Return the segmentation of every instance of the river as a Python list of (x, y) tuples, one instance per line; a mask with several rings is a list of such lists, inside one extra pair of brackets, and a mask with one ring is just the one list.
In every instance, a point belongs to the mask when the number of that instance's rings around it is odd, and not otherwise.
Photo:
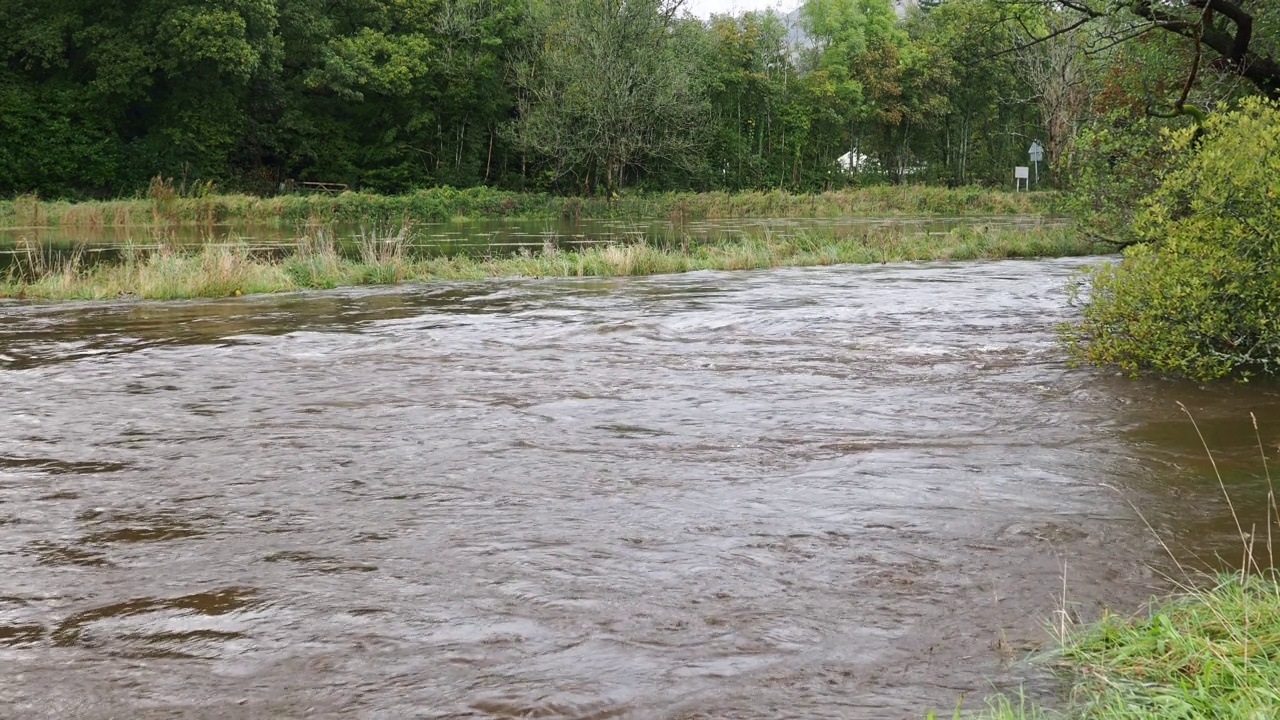
[(1071, 314), (1063, 287), (1083, 260), (850, 266), (620, 279), (490, 281), (176, 303), (0, 304), (0, 716), (25, 718), (298, 717), (421, 718), (908, 718), (1018, 685), (1052, 703), (1056, 682), (1021, 660), (1042, 641), (1065, 587), (1070, 611), (1088, 620), (1106, 606), (1129, 612), (1151, 593), (1167, 591), (1172, 562), (1134, 510), (1139, 509), (1181, 561), (1200, 566), (1239, 555), (1234, 523), (1179, 400), (1192, 410), (1216, 452), (1246, 528), (1261, 520), (1265, 484), (1248, 413), (1257, 412), (1270, 453), (1280, 437), (1275, 388), (1127, 379), (1107, 370), (1066, 368), (1053, 328)]

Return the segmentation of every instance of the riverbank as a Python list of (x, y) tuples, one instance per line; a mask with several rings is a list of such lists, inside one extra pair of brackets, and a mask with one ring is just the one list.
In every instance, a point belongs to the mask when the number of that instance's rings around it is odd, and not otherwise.
[(648, 275), (704, 270), (737, 270), (850, 263), (1080, 256), (1110, 251), (1061, 226), (1014, 230), (971, 227), (940, 235), (904, 234), (891, 228), (869, 228), (858, 234), (811, 233), (793, 236), (747, 237), (718, 243), (665, 247), (645, 243), (592, 246), (565, 251), (549, 244), (542, 251), (495, 257), (416, 257), (410, 230), (391, 236), (364, 237), (353, 250), (341, 250), (332, 237), (322, 232), (300, 239), (294, 251), (284, 256), (257, 254), (244, 245), (210, 245), (195, 249), (167, 248), (145, 251), (123, 250), (120, 262), (87, 265), (79, 255), (46, 260), (34, 253), (0, 282), (0, 298), (68, 300), (125, 298), (170, 299), (210, 297), (449, 279), (477, 279), (495, 277), (552, 277)]
[(1061, 646), (1050, 661), (1072, 678), (1066, 714), (1053, 714), (1034, 707), (1021, 698), (999, 697), (990, 701), (990, 710), (974, 717), (983, 720), (1026, 720), (1036, 718), (1069, 718), (1076, 720), (1191, 720), (1201, 718), (1244, 719), (1280, 717), (1280, 582), (1274, 573), (1231, 575), (1154, 604), (1137, 619), (1110, 615), (1096, 623), (1077, 630), (1066, 629)]
[[(1192, 720), (1212, 718), (1248, 720), (1280, 717), (1280, 573), (1273, 543), (1273, 528), (1280, 529), (1280, 512), (1256, 415), (1251, 414), (1253, 428), (1262, 456), (1268, 491), (1259, 501), (1266, 515), (1265, 528), (1243, 525), (1229, 495), (1225, 496), (1241, 543), (1239, 572), (1193, 575), (1174, 558), (1182, 577), (1176, 594), (1149, 602), (1145, 612), (1127, 617), (1106, 612), (1093, 624), (1072, 624), (1064, 593), (1063, 604), (1051, 625), (1058, 647), (1040, 659), (1069, 681), (1064, 710), (1054, 713), (1040, 709), (1023, 697), (997, 696), (989, 700), (987, 711), (969, 717), (975, 720)], [(1218, 466), (1205, 443), (1220, 488), (1227, 493)], [(1193, 418), (1192, 423), (1203, 444), (1204, 436)]]
[(0, 227), (120, 227), (142, 224), (179, 223), (275, 223), (287, 226), (303, 223), (350, 222), (385, 225), (407, 222), (438, 222), (464, 218), (561, 219), (630, 219), (669, 218), (677, 221), (702, 219), (933, 215), (945, 216), (1051, 214), (1058, 195), (1052, 192), (1019, 193), (976, 187), (882, 186), (800, 195), (780, 191), (736, 193), (628, 193), (616, 198), (562, 197), (537, 193), (513, 193), (481, 187), (462, 190), (439, 188), (395, 196), (350, 192), (334, 195), (289, 195), (267, 198), (238, 195), (181, 197), (161, 184), (143, 198), (85, 202), (45, 201), (29, 196), (0, 202)]

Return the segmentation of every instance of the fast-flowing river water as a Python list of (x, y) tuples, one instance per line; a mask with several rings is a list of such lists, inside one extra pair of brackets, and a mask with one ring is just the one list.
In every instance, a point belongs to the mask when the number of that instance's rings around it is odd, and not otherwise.
[(1054, 679), (1020, 661), (1042, 641), (1066, 590), (1068, 613), (1089, 619), (1104, 605), (1130, 611), (1167, 584), (1173, 563), (1134, 510), (1138, 508), (1180, 560), (1199, 566), (1239, 555), (1235, 526), (1180, 400), (1197, 416), (1248, 529), (1261, 521), (1266, 486), (1249, 413), (1256, 412), (1267, 452), (1275, 453), (1280, 405), (1271, 386), (1195, 386), (1066, 367), (1053, 327), (1071, 315), (1064, 287), (1081, 260), (836, 267), (619, 279), (497, 281), (179, 303), (0, 305), (0, 716), (19, 718), (907, 718), (1023, 683), (1032, 696), (1053, 701)]

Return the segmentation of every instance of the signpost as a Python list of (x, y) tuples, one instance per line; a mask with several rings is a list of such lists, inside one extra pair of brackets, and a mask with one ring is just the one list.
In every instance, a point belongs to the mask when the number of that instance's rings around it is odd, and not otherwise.
[(1029, 190), (1029, 168), (1025, 166), (1017, 166), (1015, 169), (1015, 191), (1020, 189)]
[(1029, 149), (1029, 154), (1035, 168), (1035, 180), (1037, 184), (1039, 183), (1038, 170), (1038, 165), (1044, 158), (1044, 149), (1037, 140), (1033, 142)]

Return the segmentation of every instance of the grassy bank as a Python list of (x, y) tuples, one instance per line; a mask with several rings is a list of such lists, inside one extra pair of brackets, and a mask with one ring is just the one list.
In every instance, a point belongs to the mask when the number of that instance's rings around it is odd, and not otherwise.
[(905, 234), (891, 229), (869, 228), (857, 234), (814, 234), (784, 237), (747, 237), (722, 243), (666, 247), (644, 244), (596, 246), (566, 251), (548, 245), (543, 251), (499, 257), (417, 257), (413, 251), (412, 233), (405, 230), (392, 237), (371, 236), (361, 240), (355, 253), (341, 251), (324, 231), (299, 240), (296, 252), (283, 257), (262, 256), (240, 245), (213, 245), (194, 250), (165, 248), (149, 251), (125, 251), (120, 263), (86, 265), (76, 256), (47, 260), (32, 254), (0, 283), (0, 297), (43, 299), (104, 299), (122, 297), (162, 299), (193, 298), (448, 279), (476, 279), (492, 277), (551, 277), (644, 275), (702, 270), (737, 270), (779, 267), (922, 260), (1073, 256), (1108, 252), (1064, 228), (1048, 227), (1028, 230), (964, 229), (943, 235)]
[(1035, 708), (1019, 699), (995, 698), (989, 711), (973, 717), (989, 720), (1026, 720), (1032, 718), (1069, 718), (1073, 720), (1197, 720), (1205, 718), (1249, 720), (1280, 717), (1280, 583), (1274, 573), (1229, 575), (1167, 600), (1153, 603), (1147, 612), (1136, 618), (1109, 616), (1094, 624), (1067, 634), (1053, 661), (1074, 679), (1066, 712), (1052, 713)]
[(393, 196), (349, 192), (338, 195), (290, 195), (268, 198), (234, 195), (180, 197), (168, 187), (159, 184), (144, 198), (79, 203), (43, 201), (29, 195), (0, 203), (0, 227), (64, 226), (85, 228), (160, 223), (222, 223), (235, 222), (292, 224), (336, 221), (386, 225), (408, 221), (444, 221), (455, 218), (582, 219), (595, 218), (622, 219), (663, 218), (690, 220), (729, 218), (879, 216), (906, 215), (981, 215), (1040, 214), (1050, 212), (1056, 196), (1050, 192), (1018, 193), (974, 187), (882, 186), (800, 196), (780, 191), (737, 193), (634, 193), (615, 198), (562, 197), (536, 193), (510, 193), (482, 187), (462, 190), (440, 188)]
[(1218, 484), (1226, 499), (1241, 542), (1240, 572), (1198, 577), (1187, 570), (1161, 540), (1183, 577), (1178, 594), (1149, 602), (1146, 611), (1132, 618), (1108, 613), (1095, 623), (1079, 626), (1068, 625), (1065, 598), (1053, 631), (1058, 643), (1057, 649), (1041, 659), (1059, 670), (1069, 684), (1064, 711), (1046, 712), (1020, 697), (998, 696), (988, 702), (988, 711), (970, 716), (974, 720), (1145, 720), (1253, 720), (1280, 718), (1280, 576), (1274, 542), (1274, 531), (1280, 528), (1280, 510), (1256, 416), (1251, 416), (1269, 492), (1263, 502), (1267, 518), (1263, 528), (1242, 523), (1199, 426), (1184, 405), (1178, 404), (1191, 421), (1212, 464)]

